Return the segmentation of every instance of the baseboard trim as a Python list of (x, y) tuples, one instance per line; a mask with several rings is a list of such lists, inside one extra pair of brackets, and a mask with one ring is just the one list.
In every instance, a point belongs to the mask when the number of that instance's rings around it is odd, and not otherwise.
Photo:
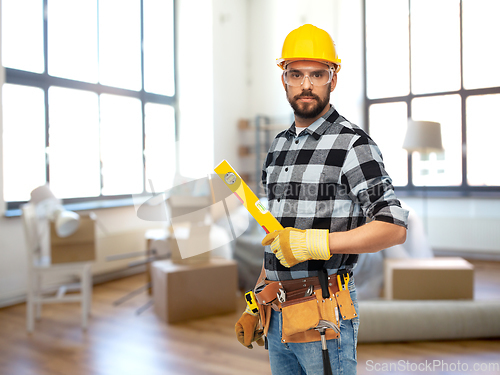
[[(141, 266), (113, 271), (100, 274), (93, 275), (92, 279), (93, 285), (97, 285), (130, 276), (137, 274), (144, 273), (146, 270), (146, 264)], [(0, 299), (0, 308), (11, 306), (18, 304), (25, 303), (26, 301), (26, 293), (23, 294), (6, 298)]]
[(20, 295), (6, 298), (0, 299), (0, 308), (11, 306), (22, 303), (25, 303), (26, 301), (26, 294), (22, 294), (24, 295)]

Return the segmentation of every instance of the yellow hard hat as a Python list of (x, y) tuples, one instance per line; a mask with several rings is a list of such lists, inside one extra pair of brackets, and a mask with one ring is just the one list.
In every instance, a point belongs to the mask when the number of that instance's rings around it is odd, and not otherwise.
[(276, 60), (279, 67), (285, 69), (285, 61), (296, 60), (311, 60), (323, 62), (332, 65), (336, 65), (336, 73), (340, 70), (341, 64), (341, 60), (338, 56), (336, 51), (334, 42), (329, 34), (323, 30), (310, 24), (306, 24), (290, 32), (285, 39), (282, 50), (282, 56)]

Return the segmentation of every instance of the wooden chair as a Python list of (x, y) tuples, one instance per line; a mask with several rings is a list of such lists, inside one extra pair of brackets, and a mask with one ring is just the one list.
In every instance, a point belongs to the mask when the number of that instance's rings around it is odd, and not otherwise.
[[(41, 319), (41, 305), (45, 303), (81, 302), (81, 325), (83, 329), (87, 328), (91, 308), (92, 286), (91, 261), (68, 263), (52, 264), (50, 256), (43, 253), (44, 232), (48, 234), (47, 221), (37, 217), (35, 206), (28, 203), (22, 207), (22, 218), (27, 248), (28, 270), (27, 301), (27, 332), (33, 332), (36, 318)], [(49, 276), (53, 284), (55, 278), (62, 281), (52, 285), (43, 284)], [(67, 285), (67, 280), (71, 280), (76, 276), (80, 282)], [(65, 294), (71, 290), (80, 290), (78, 294)]]

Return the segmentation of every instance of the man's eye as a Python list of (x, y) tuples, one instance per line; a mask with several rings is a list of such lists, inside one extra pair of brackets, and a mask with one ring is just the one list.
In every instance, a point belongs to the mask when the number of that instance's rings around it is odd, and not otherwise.
[(323, 77), (324, 73), (322, 72), (315, 72), (311, 75), (315, 78), (319, 78)]
[(297, 79), (302, 77), (302, 74), (298, 73), (292, 73), (291, 76), (291, 78), (293, 78)]

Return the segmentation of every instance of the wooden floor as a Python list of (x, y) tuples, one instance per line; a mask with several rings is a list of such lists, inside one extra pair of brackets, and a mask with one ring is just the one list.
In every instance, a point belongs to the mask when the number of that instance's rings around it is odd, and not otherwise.
[[(237, 313), (173, 325), (166, 325), (156, 317), (152, 308), (137, 316), (135, 311), (146, 303), (150, 297), (143, 293), (116, 308), (112, 302), (145, 283), (145, 275), (137, 275), (94, 287), (91, 323), (88, 332), (83, 332), (79, 326), (79, 304), (44, 305), (42, 320), (37, 323), (35, 331), (31, 336), (27, 334), (25, 328), (25, 304), (0, 309), (0, 375), (196, 375), (242, 375), (271, 374), (267, 352), (259, 346), (250, 351), (238, 344), (234, 337), (234, 324), (244, 307), (243, 298)], [(500, 340), (476, 340), (358, 345), (358, 374), (408, 374), (423, 373), (417, 368), (426, 369), (425, 373), (500, 374)], [(500, 263), (476, 262), (476, 299), (500, 299)], [(472, 371), (475, 363), (482, 364), (485, 371)], [(458, 371), (455, 367), (459, 362), (462, 370), (467, 366), (469, 371)], [(439, 365), (432, 372), (432, 367), (423, 368), (427, 364)]]

